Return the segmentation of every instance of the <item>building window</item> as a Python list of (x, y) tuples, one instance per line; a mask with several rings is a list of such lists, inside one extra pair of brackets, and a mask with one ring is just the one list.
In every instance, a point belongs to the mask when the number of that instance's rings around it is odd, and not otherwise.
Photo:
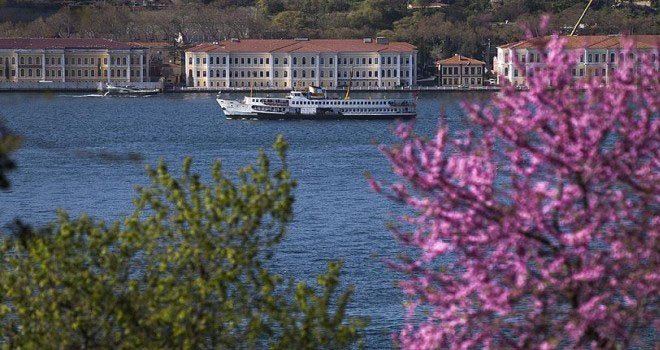
[(317, 64), (315, 62), (315, 57), (311, 57), (311, 64), (313, 65)]
[(320, 65), (324, 65), (324, 58), (322, 57), (320, 57), (320, 63), (319, 61)]
[(283, 64), (286, 65), (288, 64), (288, 58), (283, 58)]
[(329, 64), (332, 65), (333, 63), (333, 58), (329, 58)]
[(277, 65), (279, 64), (279, 60), (276, 56), (274, 59), (274, 64)]
[(310, 71), (311, 73), (311, 77), (314, 78), (315, 76), (315, 71), (314, 70)]
[(226, 70), (222, 70), (222, 76), (224, 79), (227, 75), (227, 71)]
[(593, 60), (592, 54), (588, 54), (588, 61), (590, 64)]
[(292, 63), (294, 64), (292, 65), (297, 65), (297, 57), (293, 57)]
[(293, 70), (293, 77), (296, 78), (297, 76), (297, 70)]
[(615, 60), (615, 55), (616, 57), (615, 53), (610, 53), (610, 61), (612, 64)]
[(274, 71), (274, 77), (277, 78), (279, 77), (278, 71)]
[(20, 57), (20, 64), (24, 64), (24, 57)]
[(259, 71), (259, 77), (263, 77), (264, 76), (264, 72), (263, 71)]
[[(28, 69), (28, 76), (31, 77), (32, 77), (32, 69)], [(28, 63), (30, 60), (31, 59), (28, 59)]]
[(288, 71), (284, 71), (283, 73), (283, 77), (286, 77), (284, 78), (288, 77)]

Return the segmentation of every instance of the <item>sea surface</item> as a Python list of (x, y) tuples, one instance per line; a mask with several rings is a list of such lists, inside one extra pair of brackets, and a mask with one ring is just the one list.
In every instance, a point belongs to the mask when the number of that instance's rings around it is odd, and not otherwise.
[[(95, 95), (51, 93), (0, 93), (0, 114), (11, 130), (24, 137), (24, 143), (14, 157), (19, 168), (11, 174), (12, 189), (0, 194), (0, 227), (18, 218), (37, 226), (45, 224), (55, 217), (55, 209), (64, 209), (75, 215), (86, 213), (107, 221), (119, 219), (133, 210), (134, 185), (148, 185), (144, 167), (164, 159), (172, 170), (178, 170), (185, 155), (193, 157), (193, 170), (208, 177), (213, 160), (222, 159), (225, 170), (232, 171), (255, 161), (258, 148), (270, 148), (277, 134), (283, 134), (290, 145), (289, 158), (290, 169), (299, 186), (295, 191), (295, 219), (275, 256), (273, 268), (285, 276), (310, 281), (325, 269), (327, 262), (334, 259), (344, 259), (343, 282), (354, 285), (356, 289), (349, 311), (351, 315), (368, 316), (370, 321), (365, 340), (368, 349), (391, 348), (391, 335), (402, 327), (404, 320), (403, 296), (395, 284), (400, 277), (387, 268), (383, 260), (396, 257), (402, 250), (385, 226), (404, 210), (370, 189), (364, 176), (367, 172), (379, 179), (391, 181), (395, 179), (385, 158), (377, 148), (377, 144), (397, 142), (391, 133), (396, 124), (392, 121), (263, 121), (225, 120), (213, 94), (169, 94), (147, 97), (100, 97)], [(484, 92), (466, 93), (433, 92), (419, 94), (416, 129), (419, 134), (432, 136), (437, 128), (439, 115), (444, 114), (451, 132), (463, 131), (470, 127), (459, 103), (466, 99), (487, 99), (490, 95)], [(363, 92), (354, 97), (369, 96)]]

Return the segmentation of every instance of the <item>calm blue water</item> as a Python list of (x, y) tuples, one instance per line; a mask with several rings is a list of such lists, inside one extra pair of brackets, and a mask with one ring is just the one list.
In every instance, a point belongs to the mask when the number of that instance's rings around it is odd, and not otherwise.
[[(401, 251), (384, 225), (401, 209), (371, 191), (363, 175), (368, 172), (380, 179), (393, 179), (387, 161), (376, 148), (376, 143), (391, 143), (395, 141), (391, 134), (394, 121), (231, 121), (224, 119), (212, 94), (174, 94), (134, 98), (106, 98), (85, 96), (78, 94), (26, 94), (0, 93), (0, 116), (4, 117), (12, 130), (24, 137), (25, 143), (15, 157), (19, 167), (11, 176), (12, 190), (0, 195), (0, 223), (5, 224), (17, 216), (32, 224), (44, 224), (55, 217), (54, 209), (61, 208), (77, 215), (84, 212), (110, 221), (131, 212), (135, 184), (148, 184), (144, 171), (144, 164), (156, 164), (159, 159), (166, 159), (171, 169), (179, 169), (183, 156), (193, 156), (195, 171), (208, 174), (213, 160), (222, 159), (226, 170), (234, 170), (255, 160), (258, 147), (270, 148), (278, 132), (284, 134), (290, 145), (290, 169), (300, 185), (296, 190), (295, 220), (277, 254), (274, 268), (299, 280), (310, 279), (323, 270), (330, 259), (345, 259), (343, 281), (356, 285), (356, 290), (350, 310), (351, 314), (367, 316), (371, 319), (366, 341), (369, 348), (391, 347), (390, 334), (400, 328), (403, 322), (402, 296), (395, 284), (397, 276), (383, 265), (382, 257), (394, 257)], [(416, 128), (420, 134), (433, 135), (441, 111), (446, 113), (451, 131), (460, 131), (468, 126), (458, 103), (465, 98), (486, 98), (486, 93), (430, 93), (419, 95)], [(139, 153), (145, 160), (136, 162), (120, 158), (130, 153)], [(120, 159), (111, 160), (97, 155), (102, 153), (118, 155)]]

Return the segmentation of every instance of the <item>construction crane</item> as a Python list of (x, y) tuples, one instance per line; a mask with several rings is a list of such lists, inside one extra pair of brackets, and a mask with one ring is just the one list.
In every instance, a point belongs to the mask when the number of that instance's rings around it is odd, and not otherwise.
[(594, 0), (589, 0), (588, 4), (587, 5), (579, 18), (577, 22), (573, 28), (570, 34), (570, 36), (574, 36), (577, 29), (582, 20), (586, 13), (588, 9), (591, 5), (593, 1)]

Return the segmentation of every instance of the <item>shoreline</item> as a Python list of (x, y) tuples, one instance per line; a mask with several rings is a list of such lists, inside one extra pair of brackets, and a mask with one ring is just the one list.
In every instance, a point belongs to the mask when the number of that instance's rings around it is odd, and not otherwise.
[[(428, 86), (417, 86), (406, 88), (383, 88), (379, 89), (371, 88), (361, 88), (355, 87), (351, 88), (351, 93), (367, 93), (382, 92), (386, 93), (405, 92), (425, 92), (429, 91), (434, 92), (491, 92), (500, 90), (500, 86), (458, 87)], [(268, 93), (288, 93), (292, 89), (256, 88), (252, 89), (248, 88), (219, 88), (176, 88), (172, 89), (164, 89), (160, 92), (165, 94), (174, 93)], [(27, 87), (13, 87), (1, 86), (0, 93), (33, 92), (103, 92), (97, 88), (75, 86), (69, 87), (37, 87), (33, 86)], [(346, 92), (346, 89), (326, 89), (327, 92), (337, 93), (340, 92)]]

